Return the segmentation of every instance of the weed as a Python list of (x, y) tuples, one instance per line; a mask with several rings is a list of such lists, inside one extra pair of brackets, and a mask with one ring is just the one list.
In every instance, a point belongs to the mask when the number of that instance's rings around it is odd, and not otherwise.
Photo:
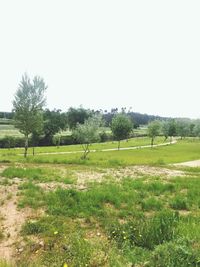
[(188, 205), (187, 200), (183, 197), (185, 196), (178, 195), (174, 197), (170, 202), (170, 207), (176, 210), (188, 210)]
[(192, 245), (189, 241), (185, 240), (178, 240), (175, 242), (171, 242), (163, 244), (157, 247), (153, 253), (150, 261), (147, 265), (147, 266), (152, 267), (156, 267), (158, 266), (163, 267), (167, 266), (172, 267), (182, 266), (180, 267), (196, 266), (196, 267), (200, 266), (200, 262), (199, 251), (195, 251), (192, 247)]
[(162, 202), (159, 200), (155, 198), (152, 197), (145, 200), (142, 200), (141, 203), (142, 210), (146, 211), (155, 210), (161, 210), (163, 206)]

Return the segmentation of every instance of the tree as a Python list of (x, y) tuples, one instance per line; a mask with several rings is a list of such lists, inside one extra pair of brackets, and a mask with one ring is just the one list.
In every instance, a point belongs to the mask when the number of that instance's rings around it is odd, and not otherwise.
[(69, 128), (73, 130), (74, 129), (76, 128), (77, 124), (83, 124), (88, 118), (92, 116), (92, 112), (89, 110), (85, 109), (82, 107), (76, 108), (70, 107), (67, 113), (67, 120)]
[(162, 132), (165, 138), (165, 140), (164, 140), (165, 142), (168, 138), (169, 134), (169, 123), (167, 121), (163, 121), (162, 124), (161, 129), (162, 127)]
[(170, 144), (172, 141), (172, 137), (176, 135), (177, 129), (177, 125), (175, 120), (173, 119), (169, 121), (169, 125), (168, 134), (170, 137)]
[(181, 139), (187, 137), (185, 136), (189, 136), (190, 132), (190, 126), (188, 121), (184, 120), (178, 120), (177, 123), (177, 135), (181, 137)]
[(85, 124), (78, 124), (75, 130), (73, 131), (73, 135), (78, 142), (81, 143), (84, 151), (82, 158), (85, 159), (90, 152), (89, 146), (93, 143), (96, 142), (100, 141), (100, 137), (99, 128), (101, 124), (101, 118), (97, 116), (94, 116), (89, 118), (83, 123)]
[(162, 129), (162, 131), (165, 137), (165, 141), (169, 136), (170, 138), (170, 144), (172, 141), (172, 137), (176, 135), (177, 129), (177, 124), (175, 120), (173, 119), (163, 122)]
[(61, 131), (66, 129), (67, 125), (67, 117), (65, 113), (61, 113), (61, 110), (54, 110), (50, 111), (48, 108), (44, 113), (44, 130), (45, 138), (49, 144), (52, 142), (53, 136)]
[(118, 142), (118, 151), (120, 148), (120, 141), (128, 138), (133, 128), (133, 125), (131, 121), (127, 115), (125, 114), (118, 114), (114, 116), (111, 123), (111, 129), (114, 137)]
[(41, 124), (43, 123), (42, 116), (42, 110), (46, 102), (46, 98), (45, 98), (44, 94), (47, 88), (43, 79), (39, 76), (35, 76), (32, 81), (30, 79), (27, 74), (24, 74), (20, 83), (17, 91), (14, 98), (13, 105), (13, 110), (15, 113), (14, 117), (15, 125), (25, 137), (25, 146), (24, 157), (27, 157), (28, 146), (28, 142), (30, 134), (37, 130), (41, 128)]
[[(31, 132), (31, 137), (32, 151), (33, 157), (35, 154), (35, 148), (38, 144), (41, 136), (43, 133), (43, 121), (39, 121), (41, 122), (39, 123), (37, 128), (33, 129), (32, 134)], [(43, 118), (41, 117), (37, 119), (43, 120)]]
[(200, 138), (200, 120), (197, 120), (195, 123), (195, 125), (193, 129), (193, 132), (195, 136)]
[(159, 135), (160, 129), (160, 122), (158, 121), (153, 121), (148, 124), (148, 128), (147, 132), (148, 130), (148, 135), (151, 139), (151, 147), (153, 147), (154, 141), (155, 138), (157, 138), (155, 137)]
[(54, 135), (52, 141), (55, 146), (57, 146), (58, 149), (60, 147), (61, 139), (61, 135)]

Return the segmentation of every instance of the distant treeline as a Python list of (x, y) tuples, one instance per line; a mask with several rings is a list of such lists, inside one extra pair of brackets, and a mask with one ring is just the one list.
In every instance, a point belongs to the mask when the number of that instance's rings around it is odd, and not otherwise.
[[(81, 118), (85, 119), (85, 114), (102, 114), (103, 119), (106, 127), (109, 127), (114, 116), (116, 114), (120, 112), (125, 112), (131, 119), (134, 124), (134, 128), (136, 128), (141, 125), (146, 125), (150, 122), (156, 120), (165, 120), (170, 119), (170, 118), (158, 116), (153, 115), (143, 114), (136, 112), (126, 111), (124, 108), (120, 111), (116, 108), (114, 108), (109, 111), (105, 110), (106, 111), (100, 110), (92, 110), (81, 108), (68, 108), (70, 109), (66, 112), (62, 112), (66, 117), (67, 118), (68, 117), (68, 113), (70, 113), (70, 117), (72, 112), (76, 115), (73, 116), (76, 116), (77, 120), (82, 120)], [(0, 124), (11, 124), (14, 117), (14, 113), (10, 112), (0, 112)], [(45, 112), (49, 112), (48, 108)], [(59, 112), (61, 113), (60, 109)]]

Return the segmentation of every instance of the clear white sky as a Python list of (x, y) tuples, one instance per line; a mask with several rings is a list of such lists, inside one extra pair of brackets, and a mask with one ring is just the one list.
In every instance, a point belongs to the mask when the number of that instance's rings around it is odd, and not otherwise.
[(13, 96), (23, 73), (27, 72), (30, 76), (37, 74), (43, 77), (48, 85), (47, 98), (49, 108), (59, 108), (65, 111), (71, 106), (77, 107), (82, 104), (85, 108), (104, 109), (109, 109), (113, 107), (132, 107), (133, 111), (157, 115), (200, 118), (200, 1), (170, 0), (136, 0), (112, 0), (79, 0), (0, 0), (0, 110), (8, 111), (12, 109)]

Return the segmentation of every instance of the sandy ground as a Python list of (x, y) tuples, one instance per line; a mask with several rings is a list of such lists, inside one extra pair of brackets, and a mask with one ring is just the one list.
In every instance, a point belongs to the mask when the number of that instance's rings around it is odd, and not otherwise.
[(20, 241), (19, 234), (21, 227), (28, 215), (27, 212), (22, 211), (17, 209), (17, 203), (18, 199), (17, 195), (18, 189), (18, 182), (17, 182), (10, 186), (1, 186), (0, 191), (1, 204), (0, 209), (0, 214), (2, 219), (0, 222), (1, 228), (3, 231), (4, 238), (0, 241), (0, 259), (4, 259), (10, 261), (8, 262), (12, 262), (13, 257), (16, 252), (15, 247), (16, 242)]
[(193, 161), (184, 162), (180, 163), (174, 164), (176, 166), (180, 166), (195, 167), (200, 167), (200, 160), (195, 160)]

